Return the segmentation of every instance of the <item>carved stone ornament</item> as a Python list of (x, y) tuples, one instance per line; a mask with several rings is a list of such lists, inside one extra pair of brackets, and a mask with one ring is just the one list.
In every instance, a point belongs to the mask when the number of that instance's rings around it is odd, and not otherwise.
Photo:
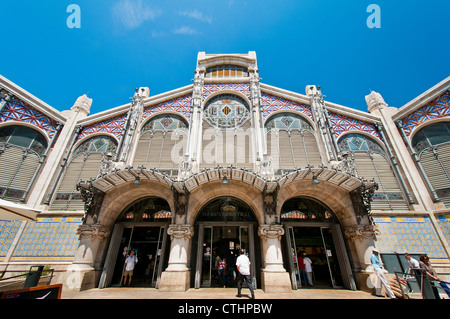
[(190, 225), (170, 225), (167, 230), (167, 234), (171, 236), (171, 240), (178, 239), (190, 239), (193, 237), (194, 233), (194, 227)]
[(109, 228), (99, 224), (89, 225), (83, 224), (78, 227), (77, 234), (78, 235), (80, 240), (83, 238), (91, 238), (103, 240), (109, 236), (111, 232)]
[(384, 101), (383, 97), (379, 93), (372, 91), (370, 94), (365, 97), (369, 112), (371, 112), (379, 109), (388, 107), (388, 104)]
[(83, 94), (85, 95), (79, 97), (76, 101), (74, 105), (72, 106), (71, 110), (77, 112), (81, 113), (85, 113), (87, 116), (90, 112), (90, 110), (92, 103), (93, 99), (88, 98), (86, 94)]
[(280, 240), (282, 235), (283, 236), (285, 232), (283, 226), (281, 225), (260, 225), (258, 229), (258, 234), (261, 238), (266, 239), (276, 239)]
[(346, 237), (352, 240), (359, 239), (365, 239), (376, 240), (376, 235), (377, 237), (380, 233), (380, 232), (377, 226), (373, 225), (356, 225), (354, 226), (346, 227), (344, 231)]
[(367, 215), (372, 225), (373, 223), (373, 219), (371, 215), (371, 203), (374, 193), (378, 188), (378, 184), (373, 181), (369, 187), (364, 183), (359, 187), (351, 192), (350, 193), (350, 197), (352, 201), (354, 210), (359, 223)]
[(85, 204), (85, 215), (82, 222), (86, 222), (88, 216), (92, 217), (95, 223), (97, 221), (100, 210), (105, 194), (105, 193), (99, 190), (92, 186), (92, 183), (88, 182), (88, 187), (81, 186), (84, 181), (80, 181), (77, 185), (77, 189), (80, 193)]

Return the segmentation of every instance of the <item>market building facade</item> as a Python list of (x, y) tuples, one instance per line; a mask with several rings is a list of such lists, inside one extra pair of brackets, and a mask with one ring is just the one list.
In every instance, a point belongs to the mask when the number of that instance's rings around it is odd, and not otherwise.
[(192, 288), (217, 286), (216, 257), (234, 254), (241, 248), (246, 249), (250, 258), (252, 279), (256, 287), (268, 292), (289, 292), (304, 285), (299, 276), (297, 255), (305, 251), (314, 261), (315, 282), (320, 286), (370, 291), (372, 270), (369, 259), (372, 247), (377, 247), (387, 262), (404, 252), (426, 254), (443, 278), (450, 277), (450, 77), (400, 108), (390, 107), (377, 92), (366, 96), (369, 113), (326, 101), (320, 87), (308, 85), (304, 95), (260, 83), (256, 54), (207, 54), (199, 52), (193, 84), (154, 97), (146, 87), (136, 89), (130, 103), (93, 115), (89, 114), (92, 100), (82, 95), (70, 110), (58, 111), (5, 78), (0, 76), (0, 198), (41, 209), (37, 221), (1, 221), (0, 268), (4, 276), (24, 271), (37, 264), (50, 265), (56, 272), (55, 280), (74, 290), (119, 286), (122, 281), (124, 258), (131, 249), (139, 256), (132, 285), (157, 288), (163, 291), (185, 291)]

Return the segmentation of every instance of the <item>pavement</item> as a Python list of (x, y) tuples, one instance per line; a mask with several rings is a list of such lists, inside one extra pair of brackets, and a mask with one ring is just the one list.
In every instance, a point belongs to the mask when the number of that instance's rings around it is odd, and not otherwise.
[[(102, 289), (92, 289), (78, 292), (68, 291), (62, 291), (61, 299), (180, 299), (189, 300), (200, 299), (204, 300), (209, 299), (224, 299), (245, 300), (249, 299), (249, 289), (243, 288), (241, 298), (236, 297), (237, 288), (212, 288), (190, 289), (185, 292), (163, 292), (153, 288), (110, 287)], [(258, 288), (255, 292), (256, 300), (271, 299), (332, 299), (370, 299), (389, 300), (389, 298), (377, 297), (367, 292), (338, 289), (303, 288), (287, 293), (266, 293)]]

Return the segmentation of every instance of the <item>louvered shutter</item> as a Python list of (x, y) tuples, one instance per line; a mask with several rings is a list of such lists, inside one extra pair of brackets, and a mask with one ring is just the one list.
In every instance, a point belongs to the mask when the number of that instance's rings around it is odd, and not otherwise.
[(308, 165), (309, 164), (313, 166), (319, 166), (322, 164), (322, 160), (320, 154), (319, 147), (318, 149), (317, 141), (315, 137), (310, 131), (305, 130), (303, 131), (304, 139), (304, 144), (306, 149), (308, 161)]
[(437, 193), (440, 200), (444, 203), (447, 208), (450, 208), (450, 143), (446, 143), (425, 149), (420, 155), (420, 160), (426, 174), (431, 184)]
[(374, 196), (371, 204), (372, 206), (372, 210), (408, 210), (408, 206), (405, 200), (399, 184), (389, 163), (383, 155), (376, 153), (369, 154), (368, 152), (354, 152), (354, 158), (357, 170), (359, 176), (366, 179), (375, 179), (375, 182), (378, 183), (379, 187)]
[(8, 146), (0, 156), (0, 185), (1, 195), (3, 199), (15, 202), (20, 201), (28, 187), (37, 169), (38, 169), (40, 157), (35, 152), (28, 151), (28, 153), (22, 148), (15, 146)]
[(55, 211), (77, 211), (84, 210), (84, 203), (79, 192), (75, 189), (77, 184), (80, 180), (88, 180), (97, 177), (102, 159), (102, 154), (98, 153), (94, 153), (86, 156), (80, 155), (74, 158), (67, 167), (63, 178), (57, 191), (56, 196), (51, 205), (50, 210)]

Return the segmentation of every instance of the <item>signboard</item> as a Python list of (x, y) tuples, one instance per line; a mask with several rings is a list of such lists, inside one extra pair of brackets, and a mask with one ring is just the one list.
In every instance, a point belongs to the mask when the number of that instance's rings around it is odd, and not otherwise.
[(24, 289), (8, 291), (1, 292), (0, 299), (61, 299), (62, 284), (53, 285), (41, 286)]

